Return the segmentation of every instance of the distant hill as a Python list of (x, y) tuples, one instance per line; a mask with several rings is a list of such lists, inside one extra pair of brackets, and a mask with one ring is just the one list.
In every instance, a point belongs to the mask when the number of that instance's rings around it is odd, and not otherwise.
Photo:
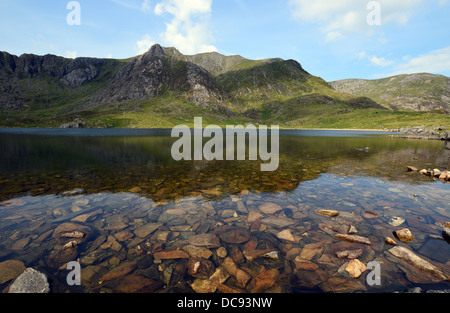
[(337, 90), (359, 96), (369, 97), (378, 103), (388, 108), (396, 110), (429, 111), (437, 110), (442, 112), (450, 113), (450, 78), (445, 76), (424, 73), (419, 74), (401, 75), (375, 80), (348, 79), (331, 82), (330, 85)]

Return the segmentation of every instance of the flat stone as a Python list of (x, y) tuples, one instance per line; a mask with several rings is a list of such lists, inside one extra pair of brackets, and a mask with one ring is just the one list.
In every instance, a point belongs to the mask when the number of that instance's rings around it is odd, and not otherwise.
[(12, 250), (17, 251), (21, 251), (29, 244), (30, 240), (30, 238), (28, 237), (26, 237), (16, 241), (11, 248)]
[(127, 241), (128, 240), (134, 236), (134, 234), (129, 231), (120, 231), (122, 232), (115, 233), (114, 236), (118, 241), (123, 242)]
[(154, 254), (155, 259), (163, 260), (178, 259), (189, 259), (189, 255), (185, 252), (180, 250), (176, 250), (174, 251), (162, 252), (158, 252)]
[(153, 223), (149, 223), (135, 230), (134, 233), (137, 237), (142, 238), (144, 238), (150, 235), (158, 229), (161, 225), (162, 224)]
[(225, 243), (239, 244), (247, 242), (250, 238), (250, 233), (248, 229), (241, 227), (231, 227), (225, 226), (216, 230), (215, 232)]
[(261, 223), (272, 227), (279, 228), (286, 228), (295, 225), (296, 223), (295, 221), (290, 219), (284, 218), (267, 218), (262, 220), (261, 219)]
[(294, 237), (289, 229), (287, 229), (285, 230), (280, 232), (276, 235), (279, 239), (288, 241), (295, 242), (295, 238)]
[(319, 267), (317, 264), (307, 260), (300, 260), (296, 259), (293, 261), (296, 270), (313, 271), (317, 270)]
[(274, 203), (272, 203), (268, 202), (270, 203), (265, 203), (259, 206), (258, 209), (262, 212), (266, 214), (274, 214), (277, 212), (282, 210), (282, 207)]
[(256, 211), (250, 211), (248, 215), (247, 221), (249, 222), (247, 223), (252, 223), (259, 219), (260, 219), (264, 216), (263, 215)]
[(104, 212), (101, 209), (88, 213), (80, 215), (72, 219), (71, 220), (71, 221), (76, 222), (85, 223), (89, 220), (100, 214), (101, 214)]
[(201, 258), (208, 259), (212, 256), (213, 252), (210, 250), (204, 247), (199, 247), (192, 245), (187, 245), (182, 248), (183, 250), (184, 251), (189, 254), (192, 258)]
[(36, 294), (49, 293), (50, 289), (48, 281), (46, 275), (40, 272), (35, 270), (32, 268), (27, 268), (25, 272), (18, 277), (10, 287), (8, 293), (17, 293), (21, 294), (28, 293)]
[(134, 262), (126, 262), (119, 266), (112, 269), (111, 271), (100, 278), (100, 282), (102, 282), (117, 279), (123, 277), (127, 275), (136, 269), (138, 263)]
[(136, 274), (133, 274), (126, 276), (110, 283), (106, 287), (112, 290), (116, 293), (128, 294), (135, 293), (152, 293), (158, 289), (162, 287), (162, 283), (153, 280)]
[(14, 260), (8, 260), (1, 263), (0, 264), (0, 285), (5, 283), (11, 280), (15, 279), (21, 275), (26, 269), (25, 265), (22, 261)]
[(296, 257), (295, 261), (296, 260), (298, 261), (305, 260), (309, 260), (313, 259), (316, 255), (318, 255), (322, 254), (323, 250), (323, 243), (321, 242), (317, 242), (319, 243), (314, 243), (306, 245), (301, 251), (300, 255)]
[(423, 259), (414, 253), (410, 250), (401, 246), (397, 246), (388, 250), (389, 253), (411, 265), (421, 270), (425, 271), (442, 280), (450, 280), (450, 275), (446, 274), (440, 269), (429, 262)]
[(371, 241), (368, 238), (360, 236), (354, 235), (336, 234), (333, 236), (339, 239), (351, 242), (360, 243), (370, 245), (372, 245)]
[(202, 234), (190, 237), (188, 241), (190, 245), (209, 248), (217, 248), (221, 246), (220, 240), (219, 239), (215, 234), (211, 233), (205, 233), (207, 234)]
[(353, 250), (350, 250), (336, 251), (335, 254), (339, 259), (355, 259), (359, 258), (362, 254), (363, 253), (363, 249), (357, 249)]
[(345, 269), (349, 274), (351, 277), (355, 278), (359, 278), (367, 269), (366, 265), (365, 265), (357, 259), (355, 259), (350, 261), (349, 261)]

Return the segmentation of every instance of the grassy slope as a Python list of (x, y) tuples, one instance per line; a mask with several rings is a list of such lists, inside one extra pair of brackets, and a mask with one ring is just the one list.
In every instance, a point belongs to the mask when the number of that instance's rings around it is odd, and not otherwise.
[(411, 111), (412, 109), (417, 110), (424, 108), (425, 110), (432, 104), (450, 109), (449, 101), (450, 99), (450, 79), (446, 76), (421, 73), (422, 74), (401, 75), (374, 80), (349, 79), (329, 83), (336, 89), (356, 95), (369, 97), (385, 107)]
[[(396, 112), (378, 109), (361, 109), (349, 106), (347, 101), (354, 97), (346, 93), (334, 90), (322, 79), (294, 69), (297, 65), (291, 61), (271, 62), (264, 60), (255, 61), (236, 56), (228, 59), (216, 54), (208, 54), (205, 61), (200, 56), (190, 58), (197, 63), (205, 62), (209, 64), (218, 58), (220, 65), (216, 70), (220, 74), (216, 77), (221, 86), (231, 95), (232, 99), (227, 100), (226, 104), (237, 113), (231, 118), (204, 110), (188, 102), (180, 93), (168, 91), (157, 97), (149, 100), (132, 102), (77, 112), (77, 106), (102, 87), (120, 66), (120, 63), (107, 69), (95, 80), (74, 91), (69, 92), (62, 84), (47, 77), (39, 81), (29, 96), (37, 101), (29, 104), (29, 109), (19, 112), (0, 113), (0, 126), (17, 127), (56, 127), (80, 117), (90, 127), (170, 128), (181, 124), (192, 126), (194, 117), (203, 117), (204, 125), (215, 124), (220, 126), (251, 123), (257, 124), (278, 125), (283, 128), (325, 128), (370, 129), (395, 128), (420, 125), (431, 127), (450, 126), (450, 116), (441, 114), (413, 112)], [(256, 114), (245, 114), (254, 109)]]

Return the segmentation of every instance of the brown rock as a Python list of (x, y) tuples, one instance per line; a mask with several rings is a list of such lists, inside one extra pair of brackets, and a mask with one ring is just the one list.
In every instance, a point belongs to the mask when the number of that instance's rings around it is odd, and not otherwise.
[(98, 215), (103, 213), (104, 212), (101, 209), (88, 213), (80, 215), (72, 219), (71, 220), (71, 221), (76, 222), (85, 223), (89, 220)]
[(256, 211), (250, 211), (247, 219), (248, 223), (252, 223), (259, 219), (260, 219), (264, 216), (263, 215)]
[(92, 231), (89, 226), (72, 223), (63, 223), (56, 228), (53, 234), (53, 238), (54, 238), (61, 244), (65, 244), (68, 240), (72, 239), (76, 239), (79, 244), (85, 241), (89, 238)]
[(154, 254), (155, 259), (163, 260), (176, 259), (189, 259), (189, 255), (183, 251), (179, 250), (175, 250), (175, 251), (162, 252), (158, 252)]
[(26, 269), (25, 265), (22, 261), (12, 260), (8, 260), (1, 263), (0, 264), (0, 285), (1, 285), (11, 280), (13, 280), (20, 276)]
[(223, 247), (221, 247), (217, 249), (217, 255), (221, 258), (225, 258), (227, 255), (227, 250)]
[(116, 234), (115, 232), (114, 237), (116, 237), (119, 242), (124, 242), (133, 237), (134, 235), (134, 234), (128, 231), (122, 231), (117, 233)]
[(408, 228), (404, 228), (393, 232), (393, 233), (397, 239), (406, 243), (408, 243), (414, 240), (415, 239), (411, 232)]
[(339, 239), (351, 242), (360, 243), (370, 245), (372, 245), (371, 241), (368, 238), (360, 236), (354, 235), (336, 234), (333, 236)]
[(282, 207), (274, 203), (265, 203), (261, 205), (260, 205), (258, 209), (262, 212), (266, 214), (274, 214), (277, 212), (282, 210)]
[(318, 210), (314, 211), (318, 214), (330, 217), (335, 217), (339, 215), (339, 212), (335, 210), (320, 209)]
[(321, 255), (323, 251), (323, 245), (322, 241), (317, 243), (309, 244), (304, 247), (301, 252), (299, 256), (297, 256), (296, 260), (299, 261), (305, 260), (309, 260), (313, 259), (316, 255)]
[(233, 260), (229, 257), (227, 258), (226, 258), (222, 264), (222, 267), (231, 275), (237, 280), (238, 284), (241, 288), (245, 288), (248, 282), (251, 278), (249, 274), (242, 270), (238, 268)]
[(260, 272), (257, 276), (253, 278), (248, 287), (251, 291), (251, 293), (261, 293), (271, 288), (276, 284), (279, 273), (277, 269), (271, 269), (267, 270), (263, 266)]
[(203, 247), (199, 247), (191, 245), (187, 245), (182, 248), (183, 250), (184, 251), (188, 253), (192, 258), (201, 258), (208, 259), (212, 256), (213, 252), (212, 251), (208, 249)]
[(419, 171), (416, 167), (412, 166), (408, 166), (407, 169), (408, 172), (418, 172)]
[(68, 243), (63, 246), (64, 251), (65, 250), (68, 250), (76, 248), (78, 245), (79, 244), (75, 241), (72, 241)]
[(76, 261), (75, 260), (78, 254), (78, 250), (75, 246), (75, 248), (67, 250), (68, 249), (57, 250), (52, 252), (49, 257), (48, 261), (51, 263), (55, 263), (55, 265), (62, 264), (72, 261)]
[(397, 246), (388, 250), (389, 253), (411, 265), (421, 270), (425, 271), (442, 280), (450, 280), (450, 275), (446, 274), (440, 269), (429, 262), (423, 259), (414, 253), (410, 250), (404, 247)]
[(397, 245), (397, 242), (391, 238), (390, 237), (386, 237), (385, 239), (385, 243), (388, 244), (393, 245)]
[(279, 239), (288, 241), (295, 242), (295, 238), (294, 237), (289, 229), (287, 229), (285, 230), (280, 232), (276, 235)]
[(363, 249), (357, 249), (353, 250), (347, 250), (339, 251), (335, 252), (335, 254), (338, 258), (343, 259), (355, 259), (359, 258), (362, 254), (363, 253)]
[(102, 282), (117, 279), (127, 275), (135, 270), (137, 266), (137, 262), (127, 262), (113, 269), (102, 277), (100, 278), (100, 282)]
[(345, 269), (350, 275), (351, 277), (355, 278), (359, 278), (367, 269), (367, 267), (361, 262), (357, 259), (355, 259), (350, 261), (349, 261)]
[(198, 278), (203, 279), (207, 279), (214, 274), (215, 268), (212, 262), (208, 260), (199, 258), (193, 258), (188, 261), (187, 266), (187, 273), (192, 276)]
[(295, 268), (298, 272), (298, 270), (313, 271), (317, 270), (319, 267), (318, 265), (310, 261), (299, 259), (296, 258), (293, 262), (295, 266)]
[(250, 233), (248, 229), (241, 227), (231, 227), (227, 225), (216, 229), (214, 233), (220, 237), (224, 242), (229, 243), (235, 244), (239, 244), (247, 242), (250, 238)]
[(162, 287), (162, 283), (144, 277), (139, 275), (132, 274), (119, 279), (108, 284), (107, 283), (107, 287), (111, 289), (116, 293), (128, 294), (135, 293), (133, 294), (142, 293), (152, 293), (158, 289)]
[(24, 249), (29, 243), (30, 242), (30, 238), (28, 237), (26, 237), (16, 241), (11, 248), (12, 250), (16, 251), (20, 251)]
[(244, 255), (247, 260), (252, 261), (257, 258), (262, 257), (267, 254), (274, 251), (275, 250), (270, 249), (267, 249), (263, 250), (258, 250), (244, 251)]
[(217, 284), (214, 282), (208, 279), (197, 279), (191, 284), (191, 288), (197, 293), (202, 294), (215, 293), (217, 289)]
[(217, 248), (221, 246), (220, 240), (219, 239), (215, 234), (211, 233), (205, 233), (207, 234), (202, 234), (191, 237), (190, 237), (188, 241), (190, 245), (209, 248)]
[(161, 225), (162, 224), (152, 223), (148, 223), (143, 226), (135, 230), (134, 233), (137, 237), (141, 238), (145, 238), (150, 235), (158, 229)]

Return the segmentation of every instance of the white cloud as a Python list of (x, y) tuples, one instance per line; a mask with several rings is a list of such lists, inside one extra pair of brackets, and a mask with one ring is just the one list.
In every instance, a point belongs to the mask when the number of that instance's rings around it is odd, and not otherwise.
[(373, 65), (382, 67), (386, 67), (391, 65), (395, 63), (394, 61), (390, 60), (388, 60), (382, 57), (378, 57), (374, 55), (372, 56), (368, 55), (365, 51), (358, 53), (358, 59), (361, 60), (366, 59)]
[(146, 12), (150, 12), (151, 10), (151, 0), (144, 0), (141, 7), (142, 11)]
[[(294, 17), (304, 22), (317, 23), (325, 34), (327, 40), (344, 38), (346, 33), (371, 33), (375, 27), (368, 25), (368, 15), (373, 12), (373, 8), (368, 9), (367, 5), (370, 1), (352, 0), (290, 0), (289, 3), (292, 9), (292, 13)], [(423, 0), (379, 0), (381, 11), (381, 25), (385, 25), (394, 22), (402, 26), (407, 23), (412, 13), (412, 9), (418, 5)], [(341, 36), (337, 37), (338, 31)]]
[(448, 47), (431, 51), (425, 54), (412, 58), (410, 57), (403, 59), (407, 62), (395, 66), (395, 71), (388, 76), (392, 76), (401, 74), (424, 73), (422, 72), (431, 73), (442, 73), (450, 71), (450, 46)]
[(212, 4), (212, 0), (163, 0), (156, 4), (153, 12), (157, 15), (161, 15), (167, 13), (173, 16), (171, 22), (166, 24), (166, 31), (161, 36), (164, 44), (176, 47), (183, 53), (188, 54), (217, 51), (216, 47), (211, 44), (214, 40), (210, 29), (209, 20)]
[(146, 53), (156, 42), (151, 39), (150, 35), (147, 34), (140, 40), (136, 42), (136, 50), (139, 55)]
[(66, 51), (64, 57), (74, 59), (77, 57), (77, 51)]

